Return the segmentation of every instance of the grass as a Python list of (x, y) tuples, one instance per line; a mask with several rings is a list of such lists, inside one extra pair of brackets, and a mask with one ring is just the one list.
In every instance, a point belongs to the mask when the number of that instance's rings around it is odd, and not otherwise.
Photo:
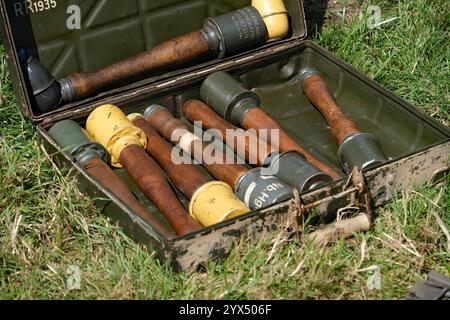
[[(77, 190), (66, 169), (56, 170), (46, 154), (40, 149), (34, 125), (23, 117), (14, 99), (6, 67), (3, 49), (0, 45), (1, 68), (0, 145), (0, 299), (186, 299), (190, 298), (237, 299), (396, 299), (404, 297), (409, 287), (433, 270), (450, 275), (450, 258), (447, 241), (436, 219), (438, 214), (448, 229), (450, 225), (450, 187), (425, 186), (404, 191), (398, 199), (378, 210), (374, 228), (369, 232), (324, 248), (313, 248), (307, 244), (289, 241), (274, 247), (275, 234), (269, 235), (257, 244), (242, 239), (225, 262), (210, 262), (205, 272), (176, 274), (155, 259), (152, 250), (134, 244), (119, 228), (96, 209), (90, 200)], [(448, 94), (449, 57), (448, 36), (449, 6), (447, 0), (401, 0), (397, 1), (373, 1), (381, 6), (384, 18), (398, 16), (398, 20), (375, 30), (366, 29), (366, 19), (354, 11), (344, 19), (339, 18), (329, 21), (327, 28), (314, 40), (445, 124), (449, 125)], [(72, 290), (67, 286), (68, 268), (73, 265), (78, 266), (82, 274), (81, 290)], [(381, 274), (381, 289), (370, 290), (367, 284), (372, 272), (364, 270), (377, 265)], [(266, 261), (272, 251), (273, 257)]]

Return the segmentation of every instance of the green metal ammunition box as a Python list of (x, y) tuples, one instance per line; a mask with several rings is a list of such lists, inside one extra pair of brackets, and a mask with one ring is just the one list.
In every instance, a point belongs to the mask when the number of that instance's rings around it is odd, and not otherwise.
[[(200, 87), (203, 80), (214, 71), (224, 70), (230, 72), (261, 97), (261, 108), (277, 119), (291, 136), (317, 157), (334, 168), (338, 168), (338, 148), (325, 121), (302, 92), (298, 72), (305, 66), (313, 67), (320, 71), (331, 87), (339, 103), (361, 129), (378, 137), (389, 162), (364, 172), (364, 177), (371, 194), (373, 206), (380, 206), (391, 200), (402, 189), (436, 179), (449, 171), (450, 133), (448, 129), (322, 48), (306, 40), (306, 25), (302, 1), (284, 0), (289, 13), (291, 28), (289, 35), (283, 40), (271, 42), (259, 48), (227, 57), (163, 72), (159, 74), (63, 107), (47, 114), (40, 115), (33, 105), (28, 81), (24, 75), (17, 51), (22, 47), (35, 57), (57, 78), (76, 72), (92, 70), (134, 55), (172, 38), (201, 28), (206, 16), (217, 16), (251, 4), (246, 0), (220, 0), (212, 1), (190, 0), (117, 0), (113, 1), (81, 0), (32, 1), (41, 4), (28, 8), (26, 0), (0, 1), (0, 20), (1, 34), (9, 62), (10, 72), (18, 103), (26, 116), (35, 123), (43, 144), (50, 154), (58, 154), (59, 164), (74, 167), (81, 190), (96, 198), (96, 203), (109, 216), (120, 224), (130, 237), (155, 249), (161, 260), (170, 262), (175, 270), (195, 268), (208, 260), (225, 258), (237, 239), (245, 233), (255, 239), (264, 236), (264, 231), (282, 229), (289, 218), (290, 201), (207, 228), (196, 234), (169, 240), (162, 237), (94, 179), (51, 139), (48, 133), (50, 126), (60, 120), (71, 119), (84, 124), (88, 115), (94, 108), (106, 103), (117, 105), (127, 113), (142, 112), (151, 104), (158, 103), (168, 107), (177, 117), (182, 117), (181, 106), (187, 99), (200, 98)], [(328, 221), (339, 206), (344, 206), (349, 200), (350, 194), (341, 194), (347, 183), (346, 178), (300, 196), (304, 203), (312, 203), (336, 194), (338, 199), (321, 204), (317, 209), (323, 221)], [(164, 221), (161, 215), (139, 190), (123, 170), (115, 171), (127, 182), (140, 200), (154, 215)], [(79, 8), (81, 14), (79, 27), (75, 17)]]

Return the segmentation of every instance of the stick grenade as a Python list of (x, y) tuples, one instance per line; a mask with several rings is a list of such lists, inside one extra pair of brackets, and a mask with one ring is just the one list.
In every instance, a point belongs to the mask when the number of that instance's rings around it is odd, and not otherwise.
[(257, 168), (250, 170), (246, 167), (238, 164), (234, 164), (234, 159), (227, 158), (227, 155), (220, 155), (222, 161), (219, 163), (211, 161), (205, 157), (207, 145), (197, 137), (189, 131), (188, 127), (179, 120), (174, 117), (165, 107), (154, 105), (146, 109), (144, 113), (144, 118), (165, 138), (173, 143), (178, 145), (183, 151), (191, 155), (197, 162), (201, 163), (208, 172), (217, 179), (226, 183), (233, 188), (237, 196), (252, 210), (259, 210), (292, 198), (293, 190), (288, 186), (273, 176), (264, 174), (263, 169)]
[(309, 68), (302, 69), (300, 78), (303, 90), (308, 98), (312, 103), (321, 113), (329, 125), (333, 135), (339, 147), (338, 155), (340, 164), (342, 168), (346, 173), (350, 173), (355, 166), (362, 170), (375, 167), (389, 160), (383, 152), (379, 141), (375, 135), (361, 132), (357, 126), (342, 110), (335, 99), (327, 83), (315, 68)]
[(255, 93), (246, 89), (241, 83), (226, 72), (221, 71), (212, 74), (206, 78), (201, 88), (201, 94), (202, 100), (226, 120), (237, 126), (247, 129), (254, 129), (260, 137), (260, 130), (277, 130), (279, 134), (279, 141), (272, 141), (270, 133), (267, 136), (267, 140), (273, 147), (278, 146), (281, 153), (292, 151), (296, 151), (302, 155), (306, 160), (310, 164), (336, 180), (340, 179), (340, 174), (319, 160), (294, 141), (273, 118), (258, 107), (261, 102), (259, 96)]
[[(251, 146), (246, 139), (246, 137), (256, 135), (251, 129), (244, 132), (225, 120), (207, 105), (201, 101), (197, 100), (189, 100), (183, 106), (183, 112), (188, 119), (193, 122), (198, 121), (206, 128), (213, 128), (219, 131), (227, 145), (231, 148), (241, 157), (247, 160), (257, 158), (257, 166), (268, 166), (273, 175), (286, 183), (300, 192), (308, 191), (332, 181), (331, 177), (325, 174), (312, 165), (305, 161), (304, 157), (295, 151), (286, 152), (281, 154), (263, 139), (257, 137), (257, 142), (253, 146), (257, 145), (260, 146), (252, 150)], [(245, 147), (240, 146), (245, 145)]]
[(253, 0), (252, 5), (230, 13), (213, 18), (209, 17), (205, 21), (202, 29), (170, 40), (136, 56), (111, 65), (93, 72), (75, 73), (59, 81), (60, 87), (60, 92), (51, 92), (55, 97), (43, 99), (47, 102), (40, 105), (40, 91), (34, 92), (39, 109), (44, 113), (57, 108), (61, 101), (66, 103), (82, 99), (102, 90), (116, 87), (165, 69), (187, 64), (202, 58), (217, 58), (221, 59), (232, 54), (259, 47), (269, 41), (283, 38), (289, 33), (289, 24), (287, 10), (282, 0)]
[(111, 105), (104, 105), (94, 110), (88, 118), (86, 125), (86, 130), (91, 137), (105, 147), (111, 156), (111, 164), (115, 167), (124, 167), (132, 178), (144, 193), (156, 206), (166, 218), (178, 235), (183, 235), (201, 230), (201, 226), (196, 223), (187, 213), (164, 176), (161, 170), (153, 159), (146, 153), (145, 148), (147, 143), (147, 139), (143, 131), (133, 125), (118, 107)]
[(106, 163), (108, 161), (107, 152), (100, 144), (91, 141), (85, 131), (75, 122), (71, 120), (64, 120), (53, 125), (49, 131), (50, 136), (55, 140), (61, 148), (69, 153), (87, 172), (133, 211), (144, 221), (155, 229), (160, 234), (166, 238), (175, 238), (175, 233), (171, 230), (169, 230), (144, 208), (127, 186), (111, 169)]
[(226, 121), (207, 105), (201, 101), (193, 99), (184, 103), (183, 108), (183, 112), (186, 117), (191, 123), (200, 122), (204, 128), (217, 130), (221, 135), (227, 145), (237, 153), (240, 157), (244, 159), (250, 164), (255, 164), (259, 167), (264, 166), (267, 162), (267, 160), (275, 150), (271, 145), (264, 140), (259, 138), (256, 133), (251, 130), (243, 130)]
[(204, 226), (209, 226), (249, 213), (250, 209), (235, 196), (231, 187), (226, 183), (219, 181), (211, 181), (192, 164), (180, 162), (174, 156), (173, 148), (165, 141), (142, 115), (138, 114), (132, 114), (127, 117), (147, 135), (147, 150), (150, 154), (161, 166), (165, 171), (171, 180), (177, 187), (190, 201), (189, 213), (194, 219)]
[(217, 130), (227, 145), (237, 153), (240, 157), (245, 159), (249, 164), (255, 164), (260, 167), (268, 164), (273, 153), (278, 151), (278, 149), (274, 148), (266, 141), (258, 136), (257, 132), (253, 130), (243, 130), (228, 122), (202, 101), (194, 99), (186, 101), (183, 106), (183, 113), (191, 123), (200, 122), (204, 128)]

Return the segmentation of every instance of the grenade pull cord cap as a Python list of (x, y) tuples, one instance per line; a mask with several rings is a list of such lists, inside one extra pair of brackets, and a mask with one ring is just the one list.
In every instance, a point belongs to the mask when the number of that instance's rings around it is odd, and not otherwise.
[(269, 40), (274, 40), (284, 38), (288, 34), (289, 30), (289, 26), (288, 13), (283, 1), (284, 0), (252, 0), (252, 6), (256, 8), (262, 17), (266, 26)]
[(113, 105), (103, 105), (92, 112), (88, 118), (86, 125), (86, 130), (93, 139), (105, 147), (111, 156), (111, 164), (115, 167), (121, 168), (122, 167), (119, 161), (120, 155), (125, 148), (131, 145), (138, 145), (144, 148), (147, 146), (147, 138), (144, 132), (133, 124), (121, 110), (121, 109)]

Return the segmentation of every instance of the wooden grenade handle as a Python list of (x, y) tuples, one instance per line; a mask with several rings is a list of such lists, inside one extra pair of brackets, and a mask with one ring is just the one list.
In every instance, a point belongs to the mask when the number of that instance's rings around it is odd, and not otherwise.
[(340, 145), (348, 136), (356, 133), (360, 133), (360, 131), (356, 124), (347, 116), (346, 116), (337, 102), (328, 84), (317, 72), (305, 78), (303, 82), (303, 88), (306, 95), (312, 103), (321, 113), (329, 125), (336, 142)]

